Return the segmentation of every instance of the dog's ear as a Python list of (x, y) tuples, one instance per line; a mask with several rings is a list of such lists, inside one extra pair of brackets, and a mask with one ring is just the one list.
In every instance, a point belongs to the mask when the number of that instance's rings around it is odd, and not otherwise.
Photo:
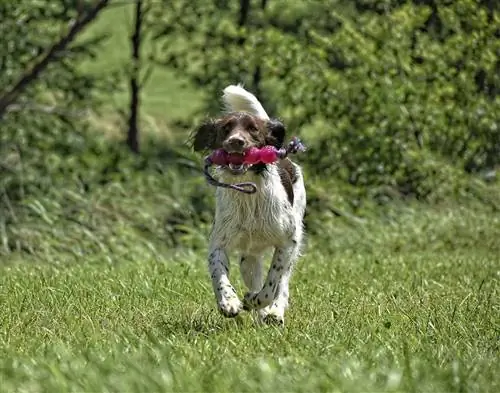
[(266, 143), (275, 147), (280, 148), (283, 146), (285, 137), (286, 131), (284, 124), (280, 121), (276, 119), (271, 119), (267, 121), (267, 125), (268, 135), (266, 139)]
[(217, 147), (218, 132), (219, 128), (217, 122), (211, 119), (206, 121), (196, 128), (193, 132), (191, 136), (191, 145), (194, 151), (215, 150)]

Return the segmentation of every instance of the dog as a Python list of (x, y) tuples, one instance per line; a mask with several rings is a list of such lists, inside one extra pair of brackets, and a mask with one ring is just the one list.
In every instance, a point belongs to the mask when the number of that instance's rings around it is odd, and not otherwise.
[[(235, 317), (243, 310), (255, 310), (260, 322), (284, 325), (284, 313), (289, 304), (289, 284), (294, 266), (300, 255), (304, 233), (303, 222), (306, 205), (306, 192), (301, 167), (287, 158), (271, 164), (231, 164), (218, 166), (214, 172), (217, 180), (228, 183), (253, 181), (258, 188), (255, 194), (247, 194), (231, 189), (217, 187), (215, 215), (209, 241), (208, 265), (218, 309), (226, 317)], [(257, 98), (240, 85), (230, 85), (224, 89), (222, 97), (224, 109), (221, 117), (207, 120), (195, 129), (190, 140), (195, 151), (211, 151), (221, 148), (231, 154), (243, 154), (249, 148), (270, 145), (280, 148), (284, 145), (286, 131), (283, 122), (270, 118)], [(229, 253), (233, 251), (238, 251), (241, 277), (249, 290), (241, 301), (229, 279)], [(266, 278), (263, 282), (264, 255), (267, 250), (275, 250)]]

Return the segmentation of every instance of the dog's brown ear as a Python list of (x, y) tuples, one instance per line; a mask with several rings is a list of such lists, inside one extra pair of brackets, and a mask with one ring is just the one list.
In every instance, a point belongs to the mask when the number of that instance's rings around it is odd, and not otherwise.
[(216, 146), (218, 135), (218, 126), (215, 120), (210, 119), (206, 121), (196, 128), (193, 132), (191, 136), (191, 145), (194, 151), (214, 150), (218, 147)]
[(271, 119), (267, 121), (268, 135), (266, 139), (266, 143), (275, 147), (280, 148), (283, 146), (286, 132), (286, 128), (282, 122), (276, 119)]

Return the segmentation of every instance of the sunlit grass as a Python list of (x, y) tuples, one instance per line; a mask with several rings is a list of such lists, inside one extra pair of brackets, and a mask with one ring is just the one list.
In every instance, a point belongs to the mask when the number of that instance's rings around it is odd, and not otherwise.
[(10, 264), (1, 268), (0, 291), (3, 306), (0, 312), (0, 371), (3, 391), (44, 391), (48, 392), (91, 391), (141, 392), (164, 391), (338, 391), (365, 392), (369, 391), (492, 392), (500, 388), (498, 358), (498, 256), (485, 250), (460, 249), (453, 252), (386, 252), (381, 248), (373, 253), (351, 251), (332, 255), (312, 250), (299, 264), (294, 279), (291, 308), (288, 314), (285, 329), (256, 327), (247, 313), (237, 320), (225, 320), (216, 312), (203, 258), (186, 255), (159, 262), (144, 260), (114, 264), (84, 262), (67, 265)]

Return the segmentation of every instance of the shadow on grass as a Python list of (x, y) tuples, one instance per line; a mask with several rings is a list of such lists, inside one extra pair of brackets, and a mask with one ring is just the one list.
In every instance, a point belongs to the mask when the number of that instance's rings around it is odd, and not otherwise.
[(205, 337), (216, 336), (221, 333), (231, 331), (235, 331), (258, 326), (248, 313), (243, 313), (237, 317), (228, 319), (223, 317), (214, 309), (209, 310), (207, 309), (191, 315), (183, 315), (177, 318), (160, 318), (154, 323), (158, 334), (160, 331), (162, 336), (175, 336), (182, 335), (190, 337), (195, 337), (200, 335)]

